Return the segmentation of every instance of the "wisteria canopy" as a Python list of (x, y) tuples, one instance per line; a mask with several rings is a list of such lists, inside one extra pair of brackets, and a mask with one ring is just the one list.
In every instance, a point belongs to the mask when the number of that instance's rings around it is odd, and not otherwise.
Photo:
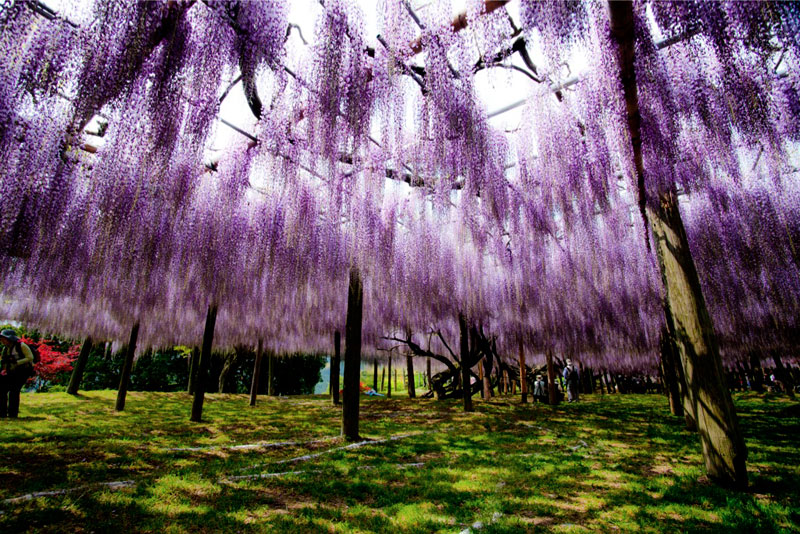
[[(277, 352), (330, 350), (333, 331), (344, 329), (349, 271), (357, 267), (364, 282), (364, 344), (372, 352), (387, 346), (384, 337), (411, 331), (418, 343), (438, 343), (429, 332), (442, 331), (456, 339), (460, 312), (496, 336), (499, 353), (512, 356), (521, 338), (532, 355), (551, 350), (611, 369), (651, 368), (656, 361), (663, 318), (662, 285), (649, 227), (641, 216), (666, 190), (677, 193), (688, 239), (724, 359), (732, 361), (754, 350), (782, 350), (788, 358), (800, 339), (800, 197), (798, 149), (800, 138), (800, 8), (790, 2), (634, 2), (636, 59), (644, 180), (637, 180), (619, 70), (606, 1), (514, 1), (471, 0), (456, 20), (450, 2), (440, 1), (417, 10), (402, 0), (380, 0), (377, 36), (370, 34), (355, 0), (312, 2), (317, 23), (311, 43), (289, 22), (289, 1), (97, 0), (90, 10), (79, 4), (53, 12), (36, 3), (11, 0), (0, 6), (0, 293), (0, 314), (60, 333), (123, 341), (134, 322), (141, 322), (140, 347), (200, 343), (207, 305), (218, 305), (215, 345), (255, 345), (257, 338)], [(222, 151), (210, 151), (222, 104), (231, 92), (244, 91), (257, 128)], [(498, 127), (475, 85), (511, 77), (518, 82), (521, 120), (515, 128)]]

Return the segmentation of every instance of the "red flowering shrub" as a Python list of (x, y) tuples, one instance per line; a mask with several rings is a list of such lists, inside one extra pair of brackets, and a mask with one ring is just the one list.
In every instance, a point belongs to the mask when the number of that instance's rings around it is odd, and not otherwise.
[(51, 340), (42, 340), (38, 342), (24, 336), (19, 339), (30, 346), (38, 348), (40, 356), (40, 361), (34, 365), (34, 376), (29, 380), (32, 380), (37, 377), (50, 382), (54, 382), (60, 373), (68, 372), (73, 369), (72, 364), (79, 354), (79, 345), (70, 346), (65, 352), (57, 347), (58, 343)]

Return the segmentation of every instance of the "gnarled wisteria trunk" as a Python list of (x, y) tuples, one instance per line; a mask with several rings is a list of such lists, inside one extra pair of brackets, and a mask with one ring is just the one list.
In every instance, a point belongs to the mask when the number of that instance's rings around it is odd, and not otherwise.
[(352, 267), (350, 271), (348, 294), (347, 316), (345, 330), (345, 357), (342, 420), (342, 434), (348, 441), (357, 441), (361, 439), (359, 435), (360, 368), (361, 364), (361, 342), (363, 299), (363, 287), (359, 271), (356, 267)]

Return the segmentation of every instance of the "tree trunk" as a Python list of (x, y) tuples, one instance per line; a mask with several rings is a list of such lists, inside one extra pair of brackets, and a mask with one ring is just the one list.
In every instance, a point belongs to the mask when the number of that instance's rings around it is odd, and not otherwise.
[(194, 394), (196, 387), (196, 382), (199, 364), (199, 359), (200, 351), (198, 347), (193, 348), (189, 359), (190, 361), (189, 377), (187, 390), (190, 395)]
[(416, 398), (416, 388), (414, 371), (413, 362), (413, 358), (409, 353), (406, 357), (406, 372), (408, 379), (408, 394), (409, 398)]
[(461, 376), (461, 381), (463, 396), (463, 404), (465, 412), (473, 412), (473, 406), (471, 392), (471, 383), (468, 363), (470, 359), (469, 333), (466, 319), (463, 314), (459, 314), (460, 340)]
[[(730, 393), (726, 386), (718, 347), (711, 319), (708, 313), (680, 214), (677, 197), (674, 190), (660, 195), (658, 208), (648, 214), (655, 241), (667, 307), (691, 400), (694, 406), (708, 476), (721, 484), (743, 488), (747, 486), (746, 458), (747, 450), (738, 426), (738, 421)], [(628, 2), (609, 2), (611, 32), (618, 45), (620, 73), (626, 105), (629, 130), (631, 137), (639, 194), (640, 210), (645, 210), (644, 169), (641, 145), (641, 119), (636, 85), (633, 4)]]
[(390, 355), (388, 363), (388, 373), (387, 387), (388, 385), (387, 394), (387, 398), (391, 398), (392, 392), (392, 358)]
[(75, 363), (74, 367), (67, 390), (67, 393), (73, 395), (77, 395), (79, 390), (84, 371), (88, 360), (89, 354), (92, 349), (92, 340), (90, 336), (87, 336), (83, 343), (78, 357)]
[(125, 406), (126, 396), (130, 381), (130, 377), (132, 369), (139, 329), (139, 322), (136, 322), (131, 330), (129, 341), (127, 346), (121, 374), (121, 376), (115, 408), (116, 411), (123, 411)]
[(549, 404), (554, 405), (558, 404), (558, 394), (556, 384), (556, 374), (553, 362), (552, 351), (548, 349), (546, 352), (546, 358), (548, 381), (548, 386)]
[(706, 467), (710, 477), (721, 484), (744, 488), (747, 484), (746, 460), (747, 450), (738, 426), (738, 421), (730, 393), (727, 387), (712, 322), (706, 308), (697, 274), (691, 255), (679, 211), (677, 195), (662, 195), (660, 210), (651, 212), (651, 218), (669, 313), (675, 335), (676, 345), (684, 373), (688, 397), (701, 439)]
[(373, 359), (373, 388), (377, 393), (378, 389), (378, 364), (377, 359)]
[(361, 344), (363, 301), (363, 288), (358, 268), (352, 267), (350, 273), (347, 315), (345, 331), (345, 359), (342, 422), (342, 435), (349, 441), (360, 441), (359, 430), (359, 420)]
[(202, 413), (208, 370), (210, 363), (213, 340), (217, 311), (217, 306), (213, 304), (208, 307), (203, 337), (201, 353), (199, 358), (195, 389), (190, 420), (194, 422), (200, 422), (202, 418)]
[(399, 391), (398, 376), (398, 372), (396, 367), (394, 370), (394, 386), (396, 391)]
[(251, 385), (250, 398), (249, 406), (255, 406), (256, 404), (257, 394), (259, 386), (259, 380), (261, 372), (261, 366), (263, 354), (263, 343), (260, 338), (258, 341)]
[(381, 383), (380, 381), (381, 386), (380, 391), (385, 391), (386, 368), (384, 364), (381, 369)]
[(338, 405), (340, 402), (339, 395), (340, 387), (340, 369), (341, 347), (341, 335), (339, 331), (335, 331), (334, 336), (334, 354), (331, 363), (330, 373), (331, 395), (333, 405)]

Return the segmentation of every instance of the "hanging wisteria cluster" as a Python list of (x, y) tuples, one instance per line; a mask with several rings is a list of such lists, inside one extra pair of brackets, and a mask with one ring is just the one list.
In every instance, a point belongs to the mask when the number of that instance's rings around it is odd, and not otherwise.
[[(800, 103), (800, 14), (793, 3), (635, 1), (637, 69), (645, 183), (637, 182), (607, 5), (600, 0), (520, 1), (517, 21), (502, 2), (469, 1), (456, 19), (449, 2), (438, 2), (417, 13), (403, 0), (380, 0), (378, 36), (370, 35), (362, 12), (352, 0), (327, 0), (314, 5), (318, 15), (313, 42), (302, 45), (289, 22), (289, 2), (97, 0), (90, 13), (75, 9), (47, 17), (20, 0), (0, 9), (0, 282), (2, 315), (65, 334), (122, 340), (135, 322), (141, 323), (140, 345), (199, 344), (207, 306), (219, 306), (215, 345), (254, 344), (259, 338), (276, 351), (328, 351), (333, 331), (344, 329), (348, 273), (355, 266), (364, 278), (364, 344), (371, 350), (384, 349), (391, 332), (409, 332), (443, 352), (431, 332), (456, 341), (460, 313), (494, 335), (501, 355), (513, 358), (521, 338), (532, 355), (552, 351), (611, 369), (648, 369), (655, 363), (664, 316), (657, 262), (646, 243), (639, 197), (655, 208), (663, 192), (677, 194), (705, 295), (725, 356), (732, 361), (752, 351), (781, 350), (790, 358), (800, 330), (800, 191), (797, 186)], [(497, 72), (526, 81), (520, 127), (509, 133), (495, 128), (478, 94), (477, 80)], [(233, 90), (242, 90), (257, 123), (254, 133), (209, 157), (221, 102)]]

